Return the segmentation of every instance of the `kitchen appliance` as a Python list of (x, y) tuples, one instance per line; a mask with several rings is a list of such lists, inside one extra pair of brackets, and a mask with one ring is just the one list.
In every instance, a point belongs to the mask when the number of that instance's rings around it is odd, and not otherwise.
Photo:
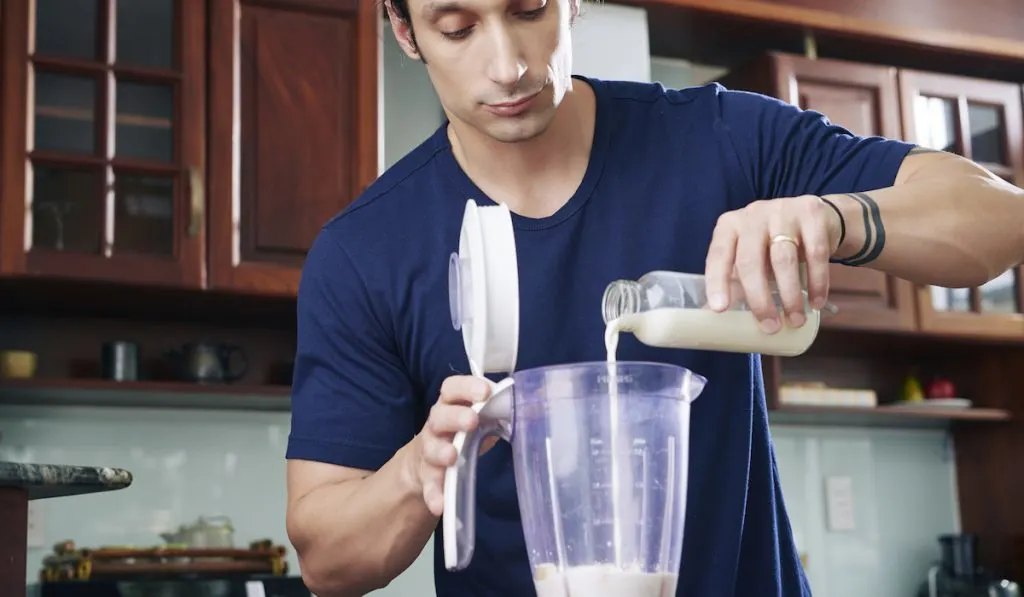
[[(241, 347), (226, 344), (207, 342), (192, 342), (186, 344), (179, 350), (172, 349), (165, 351), (164, 355), (175, 370), (176, 375), (179, 379), (202, 383), (228, 383), (238, 381), (246, 374), (249, 362)], [(234, 372), (231, 365), (233, 359), (238, 364)]]
[(941, 547), (941, 561), (929, 569), (926, 580), (921, 584), (917, 593), (918, 597), (1021, 597), (1021, 590), (1016, 582), (993, 575), (978, 566), (976, 559), (978, 538), (972, 534), (950, 534), (940, 536), (938, 540)]
[(224, 577), (138, 579), (138, 578), (77, 581), (45, 582), (31, 589), (28, 594), (40, 597), (314, 597), (299, 577), (228, 576)]
[[(474, 554), (475, 467), (481, 441), (492, 434), (511, 442), (517, 489), (527, 549), (539, 597), (575, 595), (644, 597), (674, 594), (681, 554), (686, 506), (690, 402), (700, 394), (707, 380), (680, 366), (641, 362), (596, 362), (556, 365), (515, 372), (519, 320), (517, 263), (510, 212), (506, 206), (482, 207), (467, 202), (458, 254), (451, 255), (449, 287), (453, 325), (461, 330), (472, 374), (509, 373), (509, 377), (493, 385), (489, 400), (474, 405), (481, 419), (476, 431), (455, 435), (458, 462), (446, 471), (444, 492), (443, 541), (445, 565), (450, 569), (464, 569)], [(595, 317), (599, 316), (599, 297), (595, 297)]]
[(101, 350), (101, 376), (105, 379), (117, 381), (137, 381), (139, 377), (140, 353), (139, 346), (133, 342), (123, 341), (111, 341), (103, 343)]

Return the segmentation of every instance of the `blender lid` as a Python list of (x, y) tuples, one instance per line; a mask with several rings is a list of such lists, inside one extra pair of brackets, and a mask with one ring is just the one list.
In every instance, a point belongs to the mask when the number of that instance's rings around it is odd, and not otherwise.
[(472, 375), (480, 376), (489, 373), (508, 373), (515, 369), (518, 349), (519, 331), (519, 298), (517, 254), (510, 210), (505, 204), (479, 207), (472, 199), (467, 201), (460, 235), (459, 250), (451, 255), (449, 266), (449, 302), (453, 326), (461, 332)]

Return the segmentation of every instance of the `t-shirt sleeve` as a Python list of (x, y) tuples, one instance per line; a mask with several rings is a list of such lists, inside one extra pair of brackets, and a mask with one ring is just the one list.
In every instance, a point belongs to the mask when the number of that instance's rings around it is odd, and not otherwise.
[(861, 137), (834, 123), (821, 113), (802, 109), (778, 99), (750, 92), (730, 90), (717, 86), (719, 126), (724, 129), (756, 199), (862, 192), (892, 186), (903, 159), (914, 145), (881, 137)]
[(379, 300), (375, 300), (347, 251), (325, 230), (320, 233), (307, 255), (298, 292), (297, 307), (297, 341), (291, 401), (291, 428), (285, 458), (318, 461), (366, 470), (377, 470), (415, 435), (414, 390), (396, 347), (386, 311)]

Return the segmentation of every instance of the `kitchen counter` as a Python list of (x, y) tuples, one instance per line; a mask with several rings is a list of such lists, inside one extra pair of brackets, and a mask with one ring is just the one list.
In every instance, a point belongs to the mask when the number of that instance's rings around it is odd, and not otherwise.
[(130, 471), (115, 468), (49, 464), (20, 463), (0, 461), (0, 530), (0, 589), (2, 597), (26, 597), (26, 564), (28, 513), (28, 502), (32, 500), (110, 491), (126, 488), (133, 482)]
[(48, 464), (41, 464), (6, 462), (0, 461), (0, 488), (21, 488), (27, 492), (29, 500), (94, 493), (122, 489), (128, 487), (132, 482), (132, 476), (129, 471), (117, 468)]

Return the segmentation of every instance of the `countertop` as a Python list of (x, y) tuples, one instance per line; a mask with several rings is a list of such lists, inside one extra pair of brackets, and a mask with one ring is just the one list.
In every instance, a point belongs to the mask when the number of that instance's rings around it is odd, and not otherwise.
[(133, 478), (129, 471), (116, 468), (50, 464), (22, 463), (0, 461), (0, 488), (10, 487), (27, 489), (29, 500), (111, 491), (122, 489), (131, 485)]

